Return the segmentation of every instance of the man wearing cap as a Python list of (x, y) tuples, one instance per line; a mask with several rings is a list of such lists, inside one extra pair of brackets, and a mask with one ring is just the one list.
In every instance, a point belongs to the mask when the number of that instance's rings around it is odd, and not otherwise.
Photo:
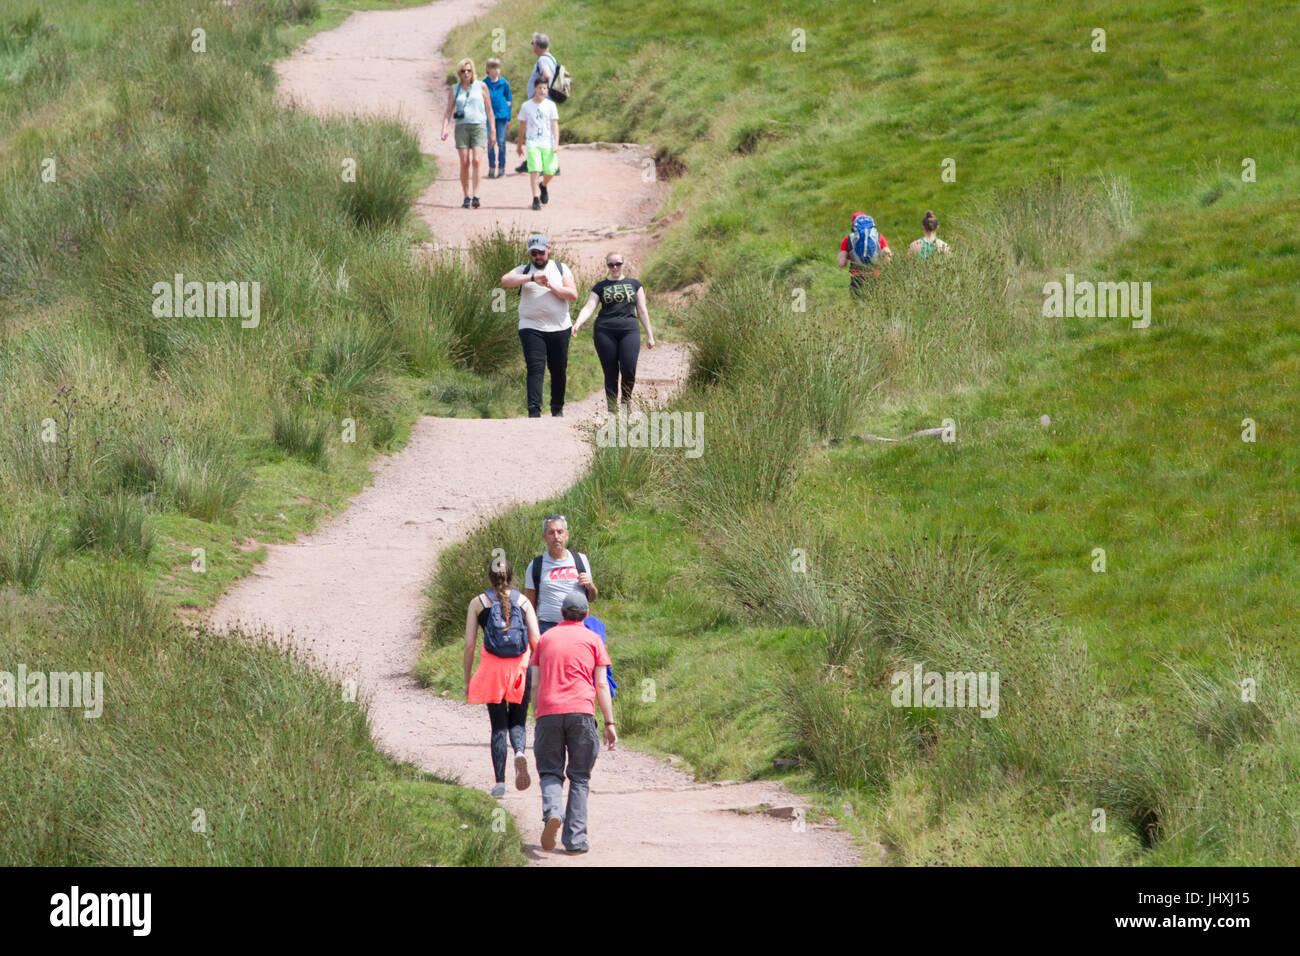
[(552, 417), (562, 417), (566, 386), (567, 362), (572, 323), (569, 313), (569, 303), (577, 300), (578, 293), (573, 273), (566, 265), (549, 259), (549, 241), (545, 235), (535, 234), (529, 237), (528, 246), (530, 261), (506, 273), (499, 282), (503, 288), (520, 288), (519, 317), (519, 333), (527, 370), (526, 389), (529, 418), (541, 418), (542, 388), (546, 370), (551, 374), (550, 406)]
[[(587, 807), (590, 777), (600, 747), (593, 706), (598, 702), (604, 721), (604, 738), (611, 751), (618, 740), (605, 668), (612, 663), (599, 636), (584, 626), (589, 604), (582, 590), (572, 590), (564, 597), (561, 608), (563, 621), (543, 634), (534, 656), (539, 668), (534, 753), (542, 792), (544, 825), (541, 842), (543, 850), (554, 850), (558, 833), (568, 854), (588, 852)], [(569, 780), (568, 801), (564, 801), (564, 776)]]

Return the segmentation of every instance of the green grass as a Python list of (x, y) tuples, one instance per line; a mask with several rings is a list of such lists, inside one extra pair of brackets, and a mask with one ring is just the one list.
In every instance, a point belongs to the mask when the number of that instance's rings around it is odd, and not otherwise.
[[(1243, 864), (1297, 861), (1294, 648), (1284, 638), (1295, 609), (1294, 442), (1297, 245), (1288, 239), (1296, 210), (1297, 105), (1286, 95), (1285, 6), (1163, 3), (1139, 12), (1113, 2), (1058, 9), (1029, 3), (995, 13), (973, 4), (873, 5), (854, 14), (809, 3), (779, 10), (652, 2), (570, 5), (550, 22), (553, 48), (575, 74), (576, 96), (561, 109), (567, 139), (649, 141), (676, 174), (666, 212), (681, 211), (644, 274), (651, 289), (710, 278), (710, 291), (684, 321), (699, 349), (682, 407), (707, 412), (705, 460), (641, 453), (617, 496), (598, 495), (595, 474), (547, 506), (571, 515), (575, 545), (591, 549), (616, 669), (633, 677), (615, 704), (630, 745), (684, 756), (701, 777), (778, 776), (835, 808), (853, 834), (886, 847), (888, 861), (913, 864)], [(926, 208), (935, 208), (956, 255), (934, 263), (895, 262), (863, 307), (851, 307), (831, 262), (852, 210), (868, 209), (900, 254)], [(421, 680), (458, 694), (455, 655), (441, 647), (493, 541), (535, 551), (534, 507), (500, 517), (433, 581)], [(1004, 698), (999, 719), (888, 705), (889, 675), (911, 666), (1000, 671)], [(1152, 326), (1134, 330), (1127, 319), (1055, 319), (1042, 315), (1043, 284), (1064, 277), (1152, 283)], [(452, 38), (454, 52), (484, 46), (489, 28), (524, 7), (510, 1)], [(952, 419), (957, 439), (882, 444), (856, 435), (902, 436)], [(532, 58), (523, 43), (507, 47), (504, 75), (522, 82)], [(1218, 58), (1245, 65), (1246, 82), (1219, 96)], [(810, 359), (859, 348), (867, 360), (820, 368)], [(1088, 49), (1094, 25), (1108, 30), (1107, 53)], [(789, 50), (794, 27), (806, 30), (808, 53)], [(1271, 173), (1244, 182), (1244, 157)], [(619, 22), (618, 36), (588, 28), (595, 20)], [(1106, 548), (1106, 573), (1092, 571), (1096, 547)], [(1241, 700), (1243, 680), (1270, 692)], [(941, 178), (945, 157), (956, 160), (956, 181)]]
[[(73, 666), (88, 658), (107, 671), (130, 718), (121, 735), (47, 716), (0, 734), (0, 751), (20, 767), (5, 798), (5, 832), (38, 836), (5, 842), (0, 858), (25, 863), (274, 863), (491, 864), (519, 862), (516, 837), (487, 828), (490, 802), (379, 758), (358, 709), (304, 667), (250, 643), (189, 634), (169, 624), (180, 610), (190, 619), (265, 554), (262, 544), (294, 539), (337, 511), (367, 482), (372, 455), (404, 444), (415, 416), (438, 407), (430, 383), (461, 371), (474, 383), (496, 383), (506, 352), (479, 355), (480, 341), (453, 342), (466, 317), (453, 307), (432, 313), (408, 290), (462, 288), (485, 264), (478, 255), (435, 272), (411, 260), (410, 199), (434, 173), (408, 130), (391, 121), (323, 120), (275, 106), (270, 61), (342, 12), (307, 2), (223, 6), (184, 0), (149, 5), (52, 0), (6, 9), (0, 20), (0, 352), (0, 413), (9, 424), (0, 443), (0, 581), (6, 621), (2, 668), (70, 654), (50, 666)], [(178, 273), (188, 281), (259, 283), (259, 315), (160, 315), (155, 285)], [(236, 680), (255, 682), (270, 672), (285, 700), (271, 710), (298, 729), (280, 740), (243, 724)], [(201, 792), (220, 840), (193, 839), (182, 804)], [(215, 739), (196, 739), (181, 726), (185, 713), (205, 713)], [(59, 739), (54, 770), (41, 769), (45, 749), (29, 749), (35, 740)], [(188, 25), (198, 17), (207, 33), (207, 53), (193, 53)], [(516, 415), (523, 405), (522, 386), (489, 412)], [(166, 656), (207, 661), (186, 676), (161, 662)], [(62, 646), (53, 621), (67, 620), (81, 638)], [(358, 159), (357, 182), (345, 182), (338, 173), (343, 158)], [(478, 316), (486, 290), (469, 305)]]

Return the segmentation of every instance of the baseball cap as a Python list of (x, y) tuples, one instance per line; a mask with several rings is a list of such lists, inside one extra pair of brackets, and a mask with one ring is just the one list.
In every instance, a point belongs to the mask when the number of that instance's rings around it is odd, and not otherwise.
[(529, 237), (528, 244), (528, 252), (539, 249), (543, 250), (548, 249), (550, 244), (548, 238), (543, 234), (534, 234)]
[(580, 611), (585, 613), (589, 611), (589, 606), (587, 598), (583, 590), (579, 588), (571, 591), (563, 598), (561, 608), (562, 612), (569, 611)]

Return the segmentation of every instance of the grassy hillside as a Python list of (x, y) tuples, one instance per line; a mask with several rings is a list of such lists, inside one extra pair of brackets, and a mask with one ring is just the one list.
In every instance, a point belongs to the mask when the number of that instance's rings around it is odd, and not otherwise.
[[(44, 0), (5, 5), (0, 23), (0, 467), (0, 668), (103, 670), (108, 698), (99, 722), (48, 710), (4, 710), (0, 739), (5, 764), (20, 767), (0, 800), (5, 861), (31, 863), (521, 863), (515, 833), (492, 829), (491, 801), (381, 760), (369, 739), (364, 710), (293, 657), (179, 626), (253, 565), (266, 542), (289, 540), (340, 507), (368, 480), (368, 462), (377, 450), (398, 446), (422, 408), (498, 415), (522, 399), (522, 387), (504, 392), (518, 361), (518, 345), (479, 289), (519, 256), (505, 236), (482, 244), (466, 262), (413, 263), (409, 201), (431, 173), (409, 132), (392, 122), (325, 122), (275, 106), (270, 62), (312, 26), (316, 3), (220, 4), (188, 0), (149, 4)], [(187, 282), (233, 283), (245, 311), (172, 310), (158, 298), (179, 272)], [(189, 826), (195, 807), (210, 821), (206, 841)], [(348, 158), (357, 161), (355, 182), (340, 174)]]
[[(1298, 247), (1288, 226), (1298, 206), (1296, 63), (1287, 57), (1287, 7), (1219, 4), (1082, 5), (877, 4), (846, 12), (814, 3), (776, 9), (618, 2), (504, 6), (456, 39), (473, 55), (501, 22), (545, 30), (579, 85), (562, 116), (573, 137), (649, 141), (679, 171), (669, 205), (683, 211), (646, 272), (650, 292), (708, 276), (711, 290), (689, 320), (699, 351), (680, 409), (705, 413), (706, 453), (693, 463), (676, 451), (601, 450), (591, 477), (549, 506), (570, 515), (574, 542), (592, 555), (621, 692), (619, 726), (631, 744), (683, 755), (702, 776), (781, 776), (838, 809), (849, 828), (902, 863), (1294, 863), (1299, 859), (1296, 651), (1283, 637), (1295, 610), (1295, 435)], [(432, 585), (424, 680), (457, 690), (454, 610), (497, 545), (518, 562), (536, 550), (537, 507), (497, 520), (450, 558)], [(927, 207), (936, 209), (956, 255), (941, 263), (895, 262), (863, 307), (849, 303), (833, 255), (853, 210), (865, 207), (901, 253)], [(928, 670), (997, 671), (1003, 680), (1001, 713), (891, 706), (891, 675), (920, 663)], [(1136, 330), (1128, 317), (1061, 319), (1044, 315), (1045, 284), (1071, 274), (1091, 280), (1151, 282), (1151, 327)], [(956, 439), (882, 444), (856, 435), (900, 436), (953, 419)], [(522, 28), (507, 52), (507, 77), (524, 79), (529, 59)], [(806, 53), (791, 51), (792, 29), (805, 30)], [(1092, 52), (1093, 28), (1106, 30), (1106, 52)], [(946, 157), (956, 160), (956, 181), (940, 178)]]

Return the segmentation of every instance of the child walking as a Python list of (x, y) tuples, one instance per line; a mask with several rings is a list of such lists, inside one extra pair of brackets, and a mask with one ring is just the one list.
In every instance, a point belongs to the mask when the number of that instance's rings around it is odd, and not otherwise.
[(512, 110), (512, 93), (510, 85), (501, 75), (501, 61), (497, 58), (490, 58), (485, 62), (488, 76), (484, 81), (490, 93), (495, 130), (488, 130), (489, 134), (495, 132), (497, 150), (488, 150), (489, 168), (489, 179), (503, 177), (506, 173), (505, 162), (507, 143), (506, 137)]
[(547, 95), (549, 87), (545, 79), (540, 79), (535, 82), (533, 97), (522, 105), (519, 114), (519, 129), (517, 145), (517, 152), (519, 156), (527, 155), (526, 163), (530, 178), (533, 210), (538, 210), (549, 201), (548, 186), (559, 167), (556, 149), (559, 139), (558, 112), (556, 105)]

